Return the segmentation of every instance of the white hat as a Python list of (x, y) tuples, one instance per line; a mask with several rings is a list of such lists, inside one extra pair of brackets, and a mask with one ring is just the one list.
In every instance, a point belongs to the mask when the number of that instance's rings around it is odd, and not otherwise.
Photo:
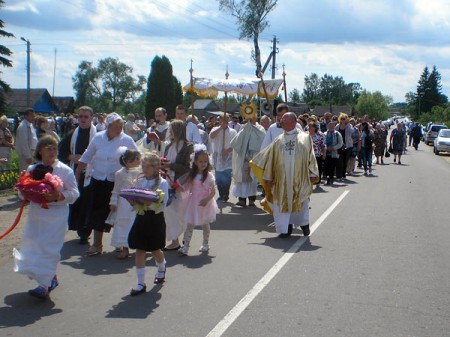
[(109, 114), (106, 119), (106, 125), (107, 127), (114, 122), (118, 120), (123, 120), (121, 116), (117, 113), (115, 112), (113, 112)]

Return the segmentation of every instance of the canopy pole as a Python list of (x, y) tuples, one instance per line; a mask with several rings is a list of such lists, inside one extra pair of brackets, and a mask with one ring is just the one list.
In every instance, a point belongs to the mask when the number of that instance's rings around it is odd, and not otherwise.
[(265, 97), (270, 109), (270, 117), (272, 120), (273, 116), (273, 108), (269, 100), (269, 99), (267, 91), (264, 80), (263, 79), (263, 73), (261, 72), (260, 71), (259, 75), (261, 82), (261, 83)]
[(190, 74), (190, 93), (191, 93), (190, 97), (191, 109), (191, 114), (193, 118), (194, 116), (194, 98), (193, 96), (194, 92), (194, 88), (193, 67), (193, 61), (191, 58), (191, 66), (189, 70)]
[[(227, 108), (228, 100), (227, 91), (225, 91), (224, 98), (224, 112), (223, 116), (225, 119), (227, 112)], [(228, 81), (229, 76), (228, 69), (228, 65), (227, 63), (225, 77)]]
[(284, 94), (285, 98), (285, 102), (286, 104), (288, 103), (287, 96), (286, 78), (285, 68), (285, 64), (283, 64), (283, 74), (282, 72), (283, 80)]

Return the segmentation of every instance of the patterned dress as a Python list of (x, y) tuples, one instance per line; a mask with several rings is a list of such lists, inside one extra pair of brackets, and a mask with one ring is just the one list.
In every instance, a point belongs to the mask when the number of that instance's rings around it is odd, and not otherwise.
[(398, 154), (402, 154), (404, 149), (405, 142), (406, 132), (402, 130), (400, 132), (398, 129), (394, 129), (392, 132), (392, 145), (394, 153)]
[(375, 130), (374, 133), (374, 141), (375, 147), (374, 152), (376, 157), (383, 156), (385, 148), (387, 136), (386, 132), (383, 130)]

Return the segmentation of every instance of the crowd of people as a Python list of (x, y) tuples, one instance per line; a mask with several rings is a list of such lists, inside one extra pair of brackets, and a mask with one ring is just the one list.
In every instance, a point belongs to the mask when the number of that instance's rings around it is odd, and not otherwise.
[[(10, 131), (1, 124), (0, 142), (2, 147), (18, 151), (20, 169), (32, 172), (43, 166), (62, 179), (62, 188), (46, 195), (48, 210), (32, 202), (20, 251), (15, 249), (16, 271), (37, 280), (38, 287), (29, 291), (30, 295), (43, 299), (58, 285), (56, 270), (66, 228), (77, 232), (80, 244), (89, 244), (86, 255), (95, 256), (103, 253), (104, 235), (112, 230), (111, 245), (116, 248), (117, 259), (127, 259), (134, 248), (137, 282), (129, 294), (136, 296), (146, 291), (145, 272), (146, 252), (152, 252), (157, 268), (153, 283), (159, 284), (165, 281), (166, 273), (165, 251), (176, 251), (182, 255), (188, 255), (194, 227), (199, 226), (203, 229), (203, 240), (199, 251), (206, 254), (209, 250), (210, 224), (216, 220), (218, 205), (228, 203), (231, 195), (237, 199), (236, 207), (256, 207), (258, 187), (262, 187), (261, 206), (274, 217), (275, 228), (279, 238), (289, 237), (297, 227), (305, 236), (309, 236), (309, 198), (315, 186), (332, 185), (354, 175), (357, 167), (363, 169), (365, 175), (372, 175), (373, 153), (376, 158), (375, 164), (383, 164), (388, 148), (394, 155), (394, 161), (401, 165), (401, 157), (406, 149), (406, 134), (402, 123), (398, 123), (388, 139), (388, 130), (380, 123), (373, 123), (363, 118), (351, 118), (342, 112), (337, 117), (328, 112), (321, 118), (306, 114), (295, 116), (286, 104), (280, 103), (273, 122), (267, 115), (258, 120), (255, 116), (244, 120), (226, 115), (200, 120), (195, 116), (188, 116), (185, 106), (177, 105), (174, 120), (167, 121), (167, 111), (162, 107), (157, 109), (147, 129), (135, 121), (135, 116), (131, 114), (125, 119), (115, 112), (95, 118), (92, 108), (85, 106), (79, 107), (75, 126), (60, 136), (51, 126), (46, 117), (35, 117), (34, 109), (28, 109), (17, 129), (15, 143)], [(126, 199), (121, 196), (121, 191), (132, 188), (160, 193), (160, 201), (150, 201), (144, 198)], [(1, 155), (6, 157), (11, 153), (5, 150)]]

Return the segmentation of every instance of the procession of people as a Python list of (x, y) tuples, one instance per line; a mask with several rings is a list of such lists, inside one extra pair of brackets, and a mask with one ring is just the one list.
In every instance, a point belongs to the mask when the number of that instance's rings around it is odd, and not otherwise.
[[(154, 120), (147, 129), (135, 125), (135, 116), (130, 114), (125, 119), (115, 112), (95, 118), (92, 108), (85, 106), (78, 108), (77, 123), (60, 140), (43, 128), (37, 132), (33, 122), (36, 115), (32, 109), (27, 110), (17, 132), (15, 144), (21, 169), (33, 172), (42, 166), (62, 181), (62, 187), (44, 195), (49, 209), (44, 209), (31, 199), (31, 209), (21, 248), (15, 250), (16, 270), (37, 281), (37, 288), (30, 290), (30, 295), (45, 300), (59, 283), (56, 274), (56, 268), (66, 229), (77, 231), (80, 245), (89, 244), (85, 254), (94, 257), (104, 253), (104, 233), (112, 231), (111, 243), (119, 259), (127, 259), (135, 248), (137, 284), (132, 287), (130, 294), (136, 296), (146, 291), (145, 270), (146, 253), (150, 252), (156, 261), (157, 269), (153, 282), (157, 284), (164, 282), (166, 274), (166, 258), (164, 252), (173, 251), (188, 257), (194, 226), (203, 228), (203, 240), (199, 252), (207, 255), (210, 249), (210, 225), (217, 219), (218, 208), (229, 204), (231, 194), (238, 200), (234, 205), (239, 208), (260, 206), (273, 216), (276, 232), (281, 240), (290, 236), (297, 227), (305, 237), (310, 235), (309, 220), (310, 197), (316, 187), (343, 182), (355, 173), (356, 165), (364, 168), (364, 175), (372, 175), (372, 154), (374, 150), (378, 164), (384, 164), (383, 158), (388, 148), (387, 132), (382, 125), (363, 119), (356, 120), (342, 113), (337, 117), (327, 113), (322, 120), (316, 116), (305, 114), (298, 116), (289, 110), (288, 104), (280, 103), (273, 119), (265, 115), (261, 120), (254, 115), (239, 119), (225, 113), (212, 120), (204, 118), (204, 125), (195, 117), (188, 118), (185, 106), (176, 106), (175, 120), (167, 121), (167, 112), (162, 106), (154, 111)], [(391, 136), (394, 155), (399, 164), (407, 138), (400, 123)], [(138, 194), (131, 197), (120, 194), (126, 189)], [(37, 254), (32, 254), (30, 249), (38, 249)], [(46, 230), (50, 224), (55, 224), (54, 228)], [(43, 230), (35, 232), (39, 225)]]

